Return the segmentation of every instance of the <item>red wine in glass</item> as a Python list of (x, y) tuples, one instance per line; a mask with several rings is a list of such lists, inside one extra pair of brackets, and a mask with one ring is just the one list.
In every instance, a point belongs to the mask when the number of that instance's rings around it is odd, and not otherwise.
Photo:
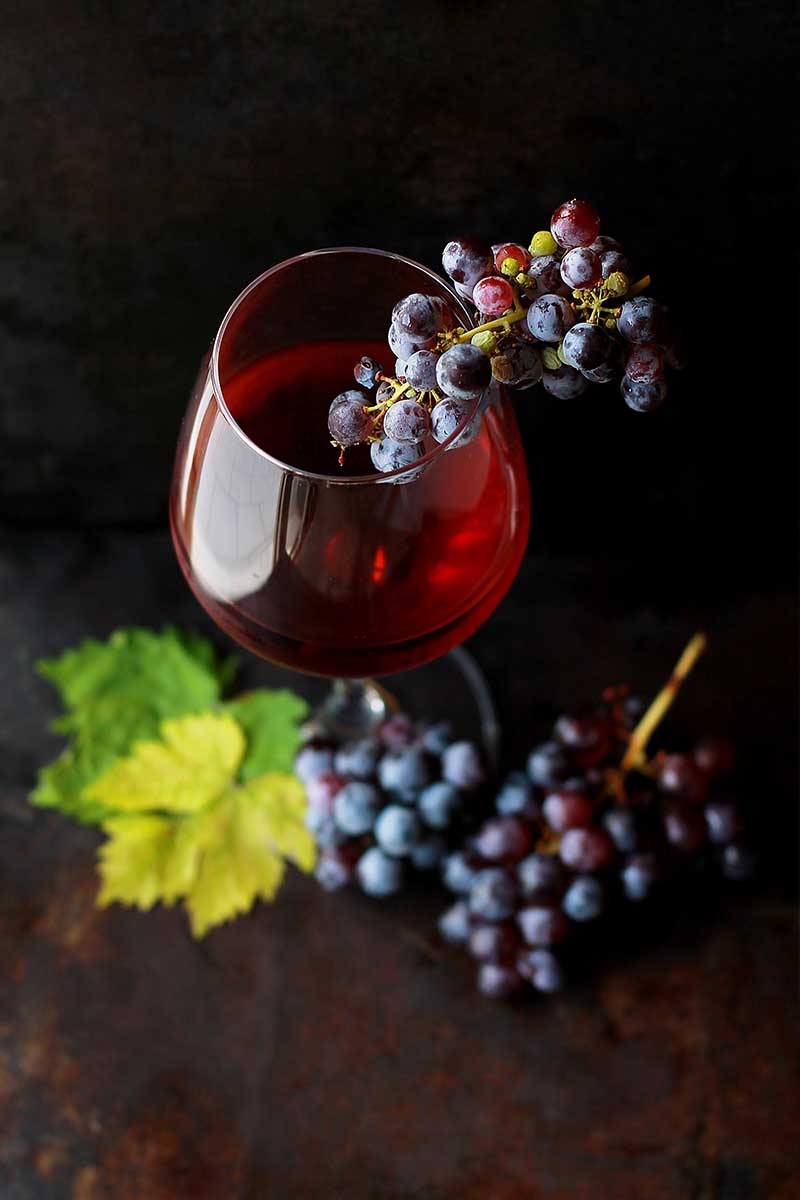
[(528, 539), (529, 501), (525, 464), (512, 407), (501, 388), (481, 417), (479, 434), (468, 445), (429, 445), (420, 476), (376, 474), (365, 446), (348, 449), (342, 468), (325, 432), (328, 405), (337, 393), (353, 386), (353, 364), (365, 352), (394, 368), (382, 328), (397, 298), (414, 290), (445, 296), (465, 324), (470, 316), (440, 278), (407, 260), (373, 251), (337, 250), (303, 255), (268, 272), (242, 293), (223, 323), (207, 366), (201, 373), (180, 436), (170, 505), (173, 536), (179, 561), (197, 598), (224, 631), (256, 654), (289, 668), (318, 675), (359, 679), (420, 666), (461, 643), (489, 616), (513, 581)]

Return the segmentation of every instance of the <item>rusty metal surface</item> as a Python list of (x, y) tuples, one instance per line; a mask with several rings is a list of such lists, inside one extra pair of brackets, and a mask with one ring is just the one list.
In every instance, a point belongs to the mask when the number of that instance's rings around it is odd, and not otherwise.
[[(788, 1200), (798, 1194), (798, 1036), (794, 915), (788, 886), (702, 904), (679, 898), (649, 946), (634, 938), (611, 950), (612, 961), (560, 998), (504, 1008), (476, 996), (466, 962), (428, 940), (439, 899), (430, 893), (379, 906), (357, 895), (329, 898), (295, 875), (277, 901), (193, 944), (180, 913), (94, 909), (96, 834), (25, 806), (24, 793), (32, 768), (57, 745), (42, 730), (55, 707), (46, 688), (31, 679), (31, 660), (85, 634), (131, 619), (202, 621), (184, 595), (163, 536), (38, 537), (35, 547), (21, 534), (6, 540), (0, 562), (3, 663), (0, 811), (0, 1197), (4, 1200), (361, 1200), (751, 1200)], [(658, 679), (663, 654), (698, 612), (667, 618), (652, 608), (614, 609), (625, 573), (531, 560), (508, 601), (474, 643), (504, 701), (527, 721), (541, 698), (574, 696), (580, 679), (589, 693), (634, 659), (646, 685)], [(783, 737), (784, 755), (771, 754), (764, 781), (778, 821), (790, 803), (793, 604), (790, 597), (732, 598), (725, 609), (709, 602), (704, 613), (726, 652), (698, 678), (688, 717), (735, 716), (734, 677), (749, 665), (747, 726), (757, 753)], [(563, 637), (543, 639), (527, 650), (527, 680), (501, 678), (504, 648), (523, 611), (545, 629), (560, 620), (598, 653), (582, 657)]]

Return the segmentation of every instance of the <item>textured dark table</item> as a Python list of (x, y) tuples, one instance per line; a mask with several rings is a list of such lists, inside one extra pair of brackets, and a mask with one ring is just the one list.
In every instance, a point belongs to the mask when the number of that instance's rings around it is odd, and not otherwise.
[(552, 703), (569, 703), (622, 676), (653, 690), (692, 628), (706, 626), (713, 644), (672, 718), (674, 731), (700, 727), (731, 730), (760, 767), (764, 809), (786, 852), (769, 861), (766, 886), (749, 894), (680, 895), (643, 944), (640, 931), (608, 946), (608, 960), (563, 997), (505, 1008), (475, 994), (467, 963), (429, 939), (440, 898), (428, 893), (382, 905), (353, 894), (326, 898), (311, 881), (293, 877), (277, 901), (193, 944), (178, 912), (94, 908), (96, 835), (24, 803), (33, 770), (59, 747), (44, 725), (55, 710), (54, 697), (32, 672), (35, 658), (124, 622), (205, 624), (179, 577), (164, 534), (53, 534), (5, 533), (0, 556), (0, 831), (0, 1195), (3, 1200), (319, 1200), (335, 1197), (375, 1200), (693, 1200), (790, 1200), (800, 1171), (796, 959), (791, 862), (794, 844), (794, 601), (788, 594), (718, 596), (712, 587), (683, 600), (663, 588), (668, 576), (639, 579), (632, 602), (627, 564), (582, 563), (532, 556), (503, 606), (471, 643), (493, 682), (512, 733), (509, 756), (518, 757)]

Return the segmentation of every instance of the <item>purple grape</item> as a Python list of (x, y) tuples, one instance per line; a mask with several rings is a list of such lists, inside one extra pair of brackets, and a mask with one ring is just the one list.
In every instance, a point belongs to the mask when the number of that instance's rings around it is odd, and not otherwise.
[(553, 255), (544, 255), (533, 258), (527, 273), (529, 278), (532, 282), (525, 289), (527, 295), (532, 299), (550, 294), (568, 295), (568, 289), (561, 278), (559, 257)]
[(570, 759), (564, 747), (556, 742), (552, 741), (543, 743), (533, 749), (527, 761), (527, 772), (529, 777), (534, 785), (543, 788), (554, 787), (567, 778), (570, 770)]
[(387, 750), (396, 753), (415, 744), (418, 739), (418, 730), (411, 718), (405, 713), (397, 712), (387, 718), (380, 726), (378, 730), (378, 738)]
[(313, 836), (316, 843), (320, 850), (324, 850), (337, 848), (347, 841), (347, 836), (338, 826), (333, 815), (328, 814), (307, 812), (305, 819), (306, 826)]
[(562, 989), (564, 985), (564, 977), (562, 969), (556, 958), (550, 951), (543, 949), (523, 951), (517, 958), (517, 970), (520, 976), (531, 984), (536, 990), (546, 994), (554, 993)]
[(660, 876), (658, 861), (654, 853), (639, 853), (631, 856), (626, 862), (621, 874), (622, 883), (626, 897), (630, 900), (638, 902), (644, 900), (650, 896)]
[(307, 784), (315, 777), (332, 771), (334, 760), (334, 750), (328, 746), (320, 746), (309, 743), (301, 748), (294, 761), (294, 772), (303, 783)]
[(450, 744), (443, 753), (441, 762), (443, 778), (457, 787), (465, 789), (473, 789), (480, 785), (485, 779), (485, 773), (480, 753), (474, 743), (467, 741), (458, 741)]
[(377, 384), (377, 375), (383, 373), (383, 366), (376, 360), (366, 355), (361, 357), (354, 367), (354, 377), (356, 382), (363, 387), (371, 389)]
[(568, 917), (574, 921), (581, 922), (597, 919), (601, 915), (604, 905), (604, 890), (601, 883), (593, 875), (579, 875), (572, 882), (566, 892), (562, 901), (564, 910)]
[[(370, 454), (373, 465), (380, 473), (386, 473), (410, 467), (424, 454), (422, 446), (398, 442), (391, 438), (386, 437), (380, 441), (373, 442), (370, 447)], [(411, 472), (408, 477), (416, 478), (420, 472)]]
[(605, 828), (620, 853), (631, 853), (636, 849), (638, 838), (638, 830), (635, 814), (630, 808), (622, 807), (616, 807), (609, 810), (602, 819)]
[(561, 351), (568, 365), (583, 372), (590, 371), (607, 363), (614, 350), (614, 344), (608, 331), (601, 327), (587, 322), (581, 322), (570, 328), (564, 337)]
[(626, 255), (622, 251), (612, 249), (600, 254), (600, 259), (602, 278), (607, 279), (612, 273), (623, 273), (629, 281), (632, 276), (632, 264)]
[(598, 255), (588, 247), (580, 246), (567, 251), (561, 263), (560, 270), (562, 280), (572, 289), (585, 289), (593, 287), (602, 280), (602, 268), (601, 261)]
[(398, 804), (390, 804), (379, 813), (374, 825), (374, 832), (377, 843), (385, 853), (395, 857), (404, 857), (410, 854), (413, 846), (420, 834), (420, 824), (419, 819), (413, 810)]
[(464, 945), (469, 940), (471, 925), (468, 906), (466, 902), (462, 900), (455, 903), (442, 914), (438, 921), (438, 929), (442, 938), (451, 944), (458, 945)]
[(384, 380), (379, 385), (376, 393), (375, 400), (377, 404), (384, 404), (394, 395), (396, 388), (394, 383)]
[(479, 961), (501, 964), (514, 963), (520, 948), (520, 937), (514, 925), (510, 923), (476, 925), (471, 931), (468, 944), (470, 954)]
[(589, 248), (599, 255), (612, 251), (622, 252), (622, 245), (615, 239), (606, 235), (599, 235), (591, 244)]
[(441, 328), (443, 319), (441, 307), (434, 302), (434, 298), (418, 293), (412, 293), (397, 303), (392, 311), (392, 324), (410, 341), (416, 345), (428, 341), (436, 335)]
[(666, 756), (661, 764), (658, 775), (658, 785), (661, 791), (671, 797), (676, 797), (692, 805), (703, 805), (710, 787), (708, 777), (689, 754), (674, 753)]
[(457, 894), (467, 894), (471, 889), (479, 872), (474, 857), (461, 850), (453, 852), (446, 857), (443, 864), (442, 875), (444, 886), (449, 890)]
[(386, 436), (399, 443), (416, 445), (422, 442), (431, 429), (431, 418), (426, 408), (413, 399), (401, 398), (389, 408), (384, 417), (384, 429)]
[(705, 738), (698, 742), (693, 752), (693, 757), (698, 766), (710, 777), (715, 777), (727, 775), (734, 769), (736, 762), (736, 752), (733, 743), (728, 739), (720, 737), (711, 736)]
[(367, 396), (362, 392), (351, 390), (335, 398), (330, 407), (328, 419), (328, 429), (332, 438), (341, 446), (351, 446), (367, 439), (372, 429), (372, 419), (365, 406), (368, 402)]
[(668, 319), (666, 309), (651, 297), (640, 295), (624, 302), (616, 327), (619, 332), (627, 341), (635, 343), (662, 343), (668, 337)]
[(483, 351), (469, 343), (455, 345), (443, 353), (438, 362), (436, 372), (437, 384), (442, 391), (449, 396), (459, 400), (476, 400), (489, 384), (492, 378), (491, 360)]
[(504, 782), (495, 800), (496, 811), (501, 815), (509, 815), (518, 814), (530, 818), (536, 815), (536, 808), (532, 795), (531, 786), (526, 776), (523, 772), (516, 771), (511, 773)]
[(480, 279), (492, 273), (494, 269), (494, 262), (491, 246), (481, 239), (471, 236), (464, 236), (450, 241), (445, 247), (442, 258), (442, 265), (448, 276), (456, 283), (468, 290), (471, 298), (471, 290)]
[(396, 380), (405, 381), (406, 377), (406, 361), (400, 358), (395, 359), (394, 373)]
[(434, 406), (431, 416), (433, 437), (440, 444), (446, 441), (464, 423), (472, 405), (473, 401), (461, 401), (446, 397)]
[(509, 345), (491, 361), (494, 378), (505, 385), (523, 390), (533, 386), (541, 381), (543, 372), (541, 357), (535, 347), (524, 342), (517, 341)]
[(478, 870), (473, 879), (469, 892), (469, 909), (472, 916), (481, 921), (504, 921), (513, 915), (516, 903), (516, 889), (513, 877), (504, 868), (492, 867)]
[(652, 382), (635, 382), (624, 374), (620, 387), (621, 393), (628, 407), (637, 412), (649, 412), (658, 408), (666, 398), (667, 386), (663, 379), (659, 379)]
[(589, 382), (582, 374), (571, 367), (563, 365), (555, 370), (543, 370), (542, 380), (545, 390), (557, 398), (568, 400), (574, 399), (586, 391)]
[(378, 764), (378, 780), (383, 789), (405, 798), (411, 798), (430, 782), (430, 772), (424, 752), (417, 746), (412, 746), (403, 750), (385, 754)]
[(569, 931), (568, 919), (561, 909), (552, 905), (539, 903), (525, 906), (517, 912), (517, 923), (527, 944), (533, 946), (550, 946), (563, 940)]
[(407, 361), (410, 356), (417, 351), (420, 347), (411, 340), (401, 328), (392, 321), (387, 334), (387, 341), (392, 352), (397, 358)]
[(723, 845), (733, 842), (742, 833), (742, 822), (741, 815), (737, 807), (733, 802), (725, 800), (715, 800), (706, 805), (704, 812), (708, 833), (709, 840), (716, 845)]
[(562, 836), (559, 851), (563, 863), (572, 870), (582, 873), (596, 871), (606, 866), (613, 860), (615, 853), (614, 845), (606, 832), (598, 827), (568, 829)]
[(517, 815), (495, 817), (486, 821), (479, 831), (475, 840), (476, 851), (485, 861), (511, 864), (524, 858), (531, 848), (533, 838), (530, 824)]
[(361, 781), (352, 781), (339, 791), (334, 801), (334, 813), (337, 824), (342, 831), (350, 836), (360, 836), (370, 831), (381, 805), (380, 797), (375, 786)]
[(563, 890), (566, 874), (563, 866), (557, 856), (534, 853), (521, 861), (517, 868), (517, 878), (521, 894), (528, 899), (540, 899), (560, 894)]
[(360, 780), (368, 780), (374, 773), (381, 751), (379, 742), (373, 736), (359, 740), (345, 743), (336, 751), (334, 762), (335, 770), (341, 775)]
[(757, 871), (758, 861), (755, 852), (747, 846), (737, 843), (726, 845), (722, 853), (722, 870), (726, 878), (739, 882), (747, 880), (753, 877)]
[(557, 833), (562, 833), (570, 829), (583, 827), (590, 824), (593, 816), (593, 806), (590, 798), (581, 792), (565, 789), (550, 793), (546, 798), (543, 805), (543, 814), (550, 828)]
[(322, 888), (327, 891), (335, 891), (347, 885), (352, 879), (354, 874), (353, 863), (353, 856), (344, 849), (325, 849), (318, 857), (315, 869), (315, 878)]
[(429, 785), (421, 791), (417, 800), (418, 810), (425, 824), (432, 828), (442, 830), (447, 829), (462, 806), (462, 797), (457, 787), (443, 779)]
[(453, 740), (453, 731), (452, 724), (448, 721), (443, 721), (423, 727), (420, 738), (420, 744), (428, 753), (439, 756)]
[(579, 765), (585, 767), (601, 761), (606, 757), (611, 747), (611, 727), (608, 719), (601, 713), (590, 711), (574, 714), (561, 714), (555, 723), (554, 730), (555, 737), (570, 751)]
[(335, 797), (345, 784), (345, 780), (333, 772), (325, 772), (310, 779), (306, 785), (307, 812), (316, 814), (327, 815), (332, 814)]
[(505, 999), (509, 998), (518, 992), (522, 985), (521, 977), (513, 967), (489, 963), (482, 963), (479, 968), (477, 980), (478, 991), (488, 999)]
[(358, 861), (356, 868), (356, 877), (363, 891), (370, 896), (383, 897), (396, 893), (401, 889), (403, 878), (402, 864), (398, 860), (386, 855), (377, 845), (367, 849)]
[(660, 347), (646, 343), (638, 343), (630, 348), (627, 354), (625, 362), (625, 372), (628, 378), (636, 382), (651, 382), (662, 377), (664, 370), (664, 354)]
[(575, 315), (569, 303), (563, 296), (552, 293), (548, 293), (535, 300), (528, 310), (526, 321), (529, 329), (537, 340), (548, 343), (559, 343), (575, 322)]
[(476, 416), (464, 426), (461, 431), (447, 447), (447, 453), (451, 450), (463, 448), (471, 443), (480, 433), (482, 426), (480, 418)]
[(702, 813), (684, 803), (675, 802), (665, 811), (663, 819), (665, 835), (670, 845), (680, 853), (691, 854), (697, 851), (705, 842), (707, 833), (706, 824)]
[(428, 391), (436, 387), (436, 370), (440, 355), (431, 350), (420, 350), (411, 355), (405, 364), (404, 374), (407, 382), (419, 392)]
[(613, 380), (618, 373), (618, 370), (613, 360), (601, 364), (594, 369), (586, 370), (582, 372), (585, 378), (591, 383), (600, 384), (607, 383)]
[(434, 870), (440, 865), (445, 856), (447, 849), (446, 841), (440, 835), (433, 835), (419, 839), (413, 844), (410, 852), (411, 862), (415, 869), (423, 871)]

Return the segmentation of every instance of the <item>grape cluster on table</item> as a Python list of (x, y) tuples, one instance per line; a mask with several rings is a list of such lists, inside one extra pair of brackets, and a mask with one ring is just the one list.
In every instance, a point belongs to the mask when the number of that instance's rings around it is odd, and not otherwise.
[(491, 998), (512, 997), (527, 985), (544, 994), (561, 990), (566, 979), (561, 953), (574, 929), (596, 920), (622, 900), (639, 904), (670, 883), (676, 887), (686, 868), (703, 860), (734, 880), (748, 879), (755, 870), (755, 856), (745, 840), (743, 814), (732, 792), (733, 750), (727, 741), (711, 737), (698, 742), (691, 752), (656, 756), (647, 770), (627, 774), (622, 791), (611, 789), (626, 731), (642, 712), (637, 700), (575, 716), (564, 715), (556, 722), (553, 739), (532, 749), (526, 769), (509, 775), (496, 797), (494, 815), (444, 862), (443, 880), (456, 899), (438, 921), (440, 934), (447, 942), (466, 948), (478, 964), (477, 987)]
[(556, 208), (548, 229), (535, 232), (528, 247), (513, 242), (492, 245), (476, 237), (460, 237), (446, 244), (441, 262), (457, 293), (475, 306), (476, 329), (459, 327), (455, 313), (442, 297), (414, 293), (397, 301), (386, 339), (395, 358), (392, 373), (367, 355), (353, 369), (357, 385), (334, 397), (328, 415), (328, 431), (342, 458), (346, 447), (369, 441), (372, 463), (380, 473), (405, 471), (395, 482), (408, 482), (421, 472), (410, 470), (432, 444), (448, 443), (447, 449), (468, 445), (480, 431), (481, 412), (493, 401), (492, 382), (523, 391), (541, 382), (547, 392), (565, 401), (579, 397), (590, 385), (618, 381), (625, 403), (636, 412), (652, 411), (666, 399), (666, 366), (682, 368), (683, 356), (665, 306), (640, 290), (628, 255), (614, 238), (600, 234), (600, 218), (588, 201), (573, 199)]
[(329, 738), (311, 737), (298, 753), (294, 769), (307, 788), (307, 823), (318, 845), (317, 881), (331, 892), (353, 881), (370, 896), (387, 897), (400, 891), (410, 871), (436, 872), (473, 813), (476, 793), (486, 776), (479, 749), (470, 741), (455, 740), (448, 724), (415, 723), (403, 712), (389, 717), (372, 736), (338, 744)]

